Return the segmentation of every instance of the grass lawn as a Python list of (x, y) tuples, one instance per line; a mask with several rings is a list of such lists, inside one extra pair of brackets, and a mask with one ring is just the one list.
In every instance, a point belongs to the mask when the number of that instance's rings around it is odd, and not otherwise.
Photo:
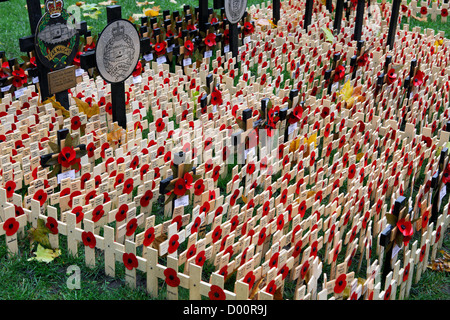
[[(112, 278), (105, 275), (104, 270), (104, 261), (101, 251), (98, 252), (95, 269), (90, 269), (84, 266), (84, 255), (81, 249), (78, 257), (72, 257), (67, 254), (65, 237), (61, 236), (61, 249), (62, 255), (49, 264), (28, 260), (31, 256), (31, 249), (27, 240), (20, 240), (21, 255), (13, 258), (7, 258), (6, 246), (0, 246), (0, 299), (36, 300), (63, 299), (67, 300), (74, 299), (96, 300), (95, 299), (111, 300), (115, 299), (128, 300), (155, 299), (148, 295), (145, 289), (145, 274), (137, 272), (137, 289), (131, 291), (125, 284), (124, 266), (119, 261), (116, 265), (116, 277)], [(18, 38), (31, 34), (24, 0), (10, 0), (5, 2), (0, 2), (0, 15), (2, 19), (0, 26), (0, 51), (5, 51), (7, 58), (18, 57), (25, 54), (19, 52)], [(450, 278), (447, 274), (428, 270), (423, 274), (420, 283), (412, 285), (410, 300), (450, 300)], [(411, 19), (410, 28), (419, 26), (423, 29), (431, 28), (437, 31), (445, 31), (446, 37), (450, 37), (450, 23), (441, 24), (439, 19), (435, 22), (423, 22)], [(91, 28), (94, 35), (100, 32), (106, 24), (106, 7), (99, 6), (101, 12), (96, 19), (87, 17), (83, 18)], [(67, 283), (68, 276), (66, 272), (70, 265), (75, 265), (80, 268), (81, 290), (72, 290), (68, 288)], [(137, 6), (135, 0), (119, 0), (118, 4), (122, 5), (122, 17), (127, 18), (134, 13), (141, 13), (143, 8)], [(199, 0), (189, 0), (173, 3), (168, 0), (154, 2), (161, 6), (161, 10), (181, 10), (184, 4), (196, 6)], [(450, 252), (450, 239), (448, 231), (444, 239), (443, 249)], [(166, 295), (165, 288), (161, 281), (159, 294), (157, 299), (165, 299)], [(180, 289), (180, 299), (185, 299), (189, 297), (187, 290)], [(66, 8), (77, 2), (74, 0), (65, 0)], [(248, 5), (263, 2), (260, 0), (248, 0)], [(105, 0), (92, 0), (85, 3), (98, 3)], [(4, 243), (4, 238), (0, 238), (0, 243)], [(211, 266), (205, 265), (205, 271)], [(208, 3), (212, 7), (213, 0)]]

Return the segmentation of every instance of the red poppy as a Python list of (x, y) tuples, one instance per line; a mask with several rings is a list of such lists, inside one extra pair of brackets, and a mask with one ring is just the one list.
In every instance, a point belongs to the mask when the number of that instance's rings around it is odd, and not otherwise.
[(347, 285), (346, 276), (346, 274), (342, 274), (335, 280), (334, 291), (337, 294), (339, 294), (343, 292)]
[(429, 211), (425, 211), (423, 215), (422, 216), (422, 227), (423, 229), (427, 228), (429, 219)]
[(194, 45), (191, 40), (186, 40), (184, 44), (184, 50), (185, 48), (184, 54), (187, 56), (191, 56), (194, 51)]
[(410, 268), (410, 264), (409, 263), (406, 267), (405, 265), (403, 276), (403, 282), (407, 281), (409, 277)]
[(77, 224), (81, 222), (82, 221), (84, 217), (84, 213), (82, 211), (83, 208), (80, 206), (76, 206), (78, 207), (73, 208), (71, 212), (76, 215), (76, 222)]
[(81, 126), (81, 121), (79, 116), (75, 116), (71, 118), (71, 130), (78, 130)]
[(264, 226), (260, 231), (259, 233), (258, 240), (257, 244), (260, 245), (262, 245), (264, 242), (266, 238), (266, 229)]
[(244, 25), (244, 35), (248, 35), (253, 33), (254, 32), (254, 28), (253, 24), (249, 22), (245, 22)]
[(173, 234), (169, 240), (169, 244), (168, 253), (171, 254), (175, 252), (178, 249), (179, 245), (179, 238), (178, 234)]
[(212, 237), (213, 243), (215, 243), (219, 240), (220, 240), (222, 233), (222, 229), (220, 225), (218, 225), (213, 231)]
[(400, 219), (397, 223), (397, 227), (400, 232), (406, 237), (411, 236), (414, 232), (412, 224), (410, 221), (406, 220), (403, 218), (404, 219)]
[(150, 203), (153, 197), (153, 192), (151, 190), (147, 190), (142, 197), (141, 196), (140, 203), (141, 207), (147, 207)]
[(277, 252), (273, 254), (269, 261), (269, 268), (273, 268), (273, 267), (277, 268), (278, 266), (278, 264), (279, 252)]
[(24, 211), (22, 207), (20, 206), (14, 205), (15, 207), (15, 215), (16, 217), (20, 216), (24, 214)]
[(210, 300), (225, 300), (226, 298), (226, 296), (222, 288), (216, 285), (211, 285), (210, 290), (208, 293), (208, 296)]
[(166, 284), (171, 287), (178, 287), (180, 283), (180, 280), (177, 274), (176, 270), (175, 270), (171, 268), (167, 268), (164, 270), (165, 282)]
[(386, 289), (384, 297), (384, 300), (390, 300), (391, 297), (392, 285), (388, 285), (390, 286)]
[(310, 256), (316, 257), (318, 252), (318, 242), (317, 240), (315, 241), (311, 244), (311, 249)]
[(128, 270), (131, 270), (138, 267), (138, 261), (136, 256), (132, 253), (124, 253), (122, 257), (123, 262), (125, 266)]
[(274, 295), (276, 290), (277, 290), (277, 287), (275, 283), (275, 280), (271, 280), (267, 285), (266, 290), (265, 289), (266, 293), (268, 293)]
[(206, 45), (210, 48), (214, 46), (215, 44), (216, 46), (216, 35), (214, 33), (210, 33), (205, 37), (204, 41)]
[(104, 214), (105, 213), (103, 209), (103, 205), (99, 205), (93, 210), (92, 215), (92, 221), (95, 222), (99, 221)]
[(300, 271), (300, 275), (302, 279), (304, 279), (309, 269), (310, 263), (309, 265), (309, 260), (306, 260), (303, 264)]
[(198, 196), (199, 196), (203, 193), (205, 189), (205, 185), (204, 184), (203, 179), (199, 179), (195, 182), (194, 187), (194, 194)]
[(422, 6), (420, 10), (420, 13), (423, 15), (427, 15), (428, 11), (427, 12), (427, 7), (423, 6)]
[(138, 219), (134, 218), (130, 220), (129, 220), (126, 226), (126, 236), (129, 237), (134, 234), (135, 230), (136, 232), (137, 224), (137, 220)]
[(90, 158), (94, 156), (95, 154), (95, 144), (92, 142), (90, 142), (87, 146), (86, 148), (88, 157)]
[(198, 266), (203, 266), (206, 260), (205, 253), (205, 252), (203, 249), (202, 251), (198, 253), (195, 259), (195, 264)]
[(69, 167), (73, 165), (77, 162), (76, 153), (73, 147), (64, 147), (61, 151), (58, 156), (58, 163), (62, 165), (64, 167)]
[(133, 178), (128, 178), (124, 183), (123, 193), (126, 194), (130, 194), (133, 190), (134, 186), (134, 182)]
[(236, 189), (233, 193), (230, 199), (230, 206), (234, 206), (237, 199), (240, 193), (239, 189)]
[(10, 217), (12, 218), (8, 218), (3, 224), (3, 229), (5, 232), (6, 236), (10, 236), (14, 235), (17, 231), (19, 227), (19, 222), (14, 218), (16, 217)]
[(39, 201), (41, 207), (42, 206), (43, 206), (47, 199), (47, 194), (43, 189), (39, 189), (33, 196), (33, 199)]
[(250, 271), (244, 276), (243, 281), (243, 282), (248, 284), (249, 286), (249, 290), (251, 290), (254, 284), (255, 280), (255, 276), (253, 272), (254, 271)]
[(419, 71), (421, 70), (417, 71), (413, 79), (413, 85), (417, 87), (421, 85), (423, 82), (425, 74), (421, 71)]
[(156, 129), (156, 130), (158, 133), (162, 131), (165, 127), (165, 124), (163, 118), (158, 118), (155, 123)]
[(204, 202), (200, 208), (200, 213), (205, 213), (205, 214), (209, 213), (210, 207), (210, 203), (208, 202)]
[(443, 17), (447, 17), (448, 15), (448, 9), (444, 8), (442, 8), (441, 11), (441, 16)]
[(293, 257), (296, 258), (299, 256), (302, 250), (302, 240), (300, 239), (295, 245), (294, 250), (292, 254)]
[(90, 247), (88, 248), (94, 249), (96, 245), (96, 239), (93, 233), (89, 231), (90, 232), (83, 231), (82, 236), (82, 240), (84, 245)]
[(53, 234), (58, 234), (58, 223), (56, 219), (52, 217), (48, 217), (47, 219), (46, 226), (50, 231)]
[(337, 82), (343, 80), (345, 76), (345, 67), (341, 65), (340, 64), (337, 68), (336, 66), (334, 77), (334, 82)]
[(222, 105), (223, 101), (222, 99), (222, 95), (221, 91), (220, 91), (216, 88), (214, 88), (213, 92), (211, 94), (211, 101), (212, 105)]
[(8, 199), (12, 197), (16, 188), (16, 184), (13, 180), (9, 180), (11, 181), (6, 182), (5, 187), (6, 191), (6, 195)]
[(163, 42), (156, 43), (154, 47), (157, 55), (160, 56), (165, 54), (166, 53), (166, 49), (167, 43), (165, 41), (161, 41)]

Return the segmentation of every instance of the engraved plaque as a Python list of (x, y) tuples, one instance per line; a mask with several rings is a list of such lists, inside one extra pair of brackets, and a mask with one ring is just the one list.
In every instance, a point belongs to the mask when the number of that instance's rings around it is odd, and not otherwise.
[(75, 72), (75, 66), (70, 66), (63, 69), (54, 71), (47, 74), (48, 78), (49, 92), (50, 94), (54, 94), (60, 92), (70, 89), (76, 86), (77, 82)]
[(134, 25), (127, 20), (121, 19), (114, 21), (106, 26), (98, 38), (98, 42), (96, 48), (96, 60), (98, 71), (105, 81), (112, 83), (117, 83), (125, 81), (133, 72), (138, 62), (140, 54), (140, 40), (139, 35)]
[(225, 10), (225, 14), (228, 21), (233, 24), (238, 23), (242, 18), (246, 10), (247, 4), (247, 0), (225, 0), (225, 4), (224, 6)]

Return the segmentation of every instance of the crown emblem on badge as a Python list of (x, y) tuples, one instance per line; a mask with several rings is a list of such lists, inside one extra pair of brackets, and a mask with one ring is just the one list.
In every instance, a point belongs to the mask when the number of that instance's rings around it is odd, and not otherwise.
[(62, 0), (48, 0), (45, 5), (46, 9), (46, 10), (50, 15), (51, 18), (54, 18), (60, 16), (63, 9), (64, 5)]
[(119, 25), (117, 26), (112, 28), (112, 34), (114, 38), (122, 37), (125, 33), (124, 27), (123, 25)]

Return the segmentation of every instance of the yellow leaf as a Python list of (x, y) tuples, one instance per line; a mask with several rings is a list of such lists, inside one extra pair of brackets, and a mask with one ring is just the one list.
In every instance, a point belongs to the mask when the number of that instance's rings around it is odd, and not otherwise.
[(86, 102), (83, 101), (76, 97), (73, 97), (80, 112), (83, 112), (87, 117), (89, 119), (93, 116), (100, 113), (98, 104), (92, 104), (92, 106), (91, 106)]
[(316, 133), (314, 134), (307, 138), (309, 139), (304, 139), (304, 140), (308, 147), (313, 141), (314, 143), (314, 147), (317, 147), (317, 135)]
[(300, 144), (300, 140), (301, 139), (297, 138), (293, 140), (290, 145), (289, 152), (294, 152), (299, 149)]
[(160, 8), (159, 6), (155, 7), (154, 7), (146, 9), (143, 10), (144, 14), (148, 17), (150, 16), (151, 17), (155, 17), (159, 16), (159, 12)]
[(242, 196), (242, 201), (243, 199), (244, 203), (247, 203), (247, 196), (246, 198), (243, 194)]
[(46, 227), (43, 219), (38, 219), (37, 226), (36, 228), (31, 227), (28, 231), (30, 242), (37, 242), (38, 244), (50, 249), (51, 249), (50, 241), (49, 240), (48, 235), (51, 231)]
[(361, 158), (365, 157), (364, 156), (364, 154), (365, 153), (361, 152), (357, 154), (356, 159), (357, 162), (361, 160)]
[(316, 193), (316, 191), (310, 190), (307, 192), (307, 198), (313, 197)]
[(35, 257), (29, 258), (28, 261), (34, 261), (32, 260), (48, 263), (52, 261), (56, 258), (61, 255), (61, 253), (60, 249), (56, 249), (54, 250), (45, 248), (40, 245), (38, 245), (37, 250), (35, 253)]
[(350, 83), (350, 81), (348, 81), (344, 84), (343, 88), (339, 91), (339, 95), (343, 100), (347, 102), (352, 96), (353, 94), (353, 87)]
[(117, 144), (122, 136), (122, 134), (123, 128), (115, 124), (115, 129), (114, 129), (108, 133), (107, 134), (107, 139), (110, 143), (114, 145)]
[(49, 98), (42, 103), (44, 105), (50, 103), (51, 103), (54, 108), (56, 109), (57, 113), (59, 112), (65, 119), (70, 117), (70, 115), (69, 111), (64, 108), (58, 101), (56, 101), (55, 97), (50, 97), (52, 98)]

